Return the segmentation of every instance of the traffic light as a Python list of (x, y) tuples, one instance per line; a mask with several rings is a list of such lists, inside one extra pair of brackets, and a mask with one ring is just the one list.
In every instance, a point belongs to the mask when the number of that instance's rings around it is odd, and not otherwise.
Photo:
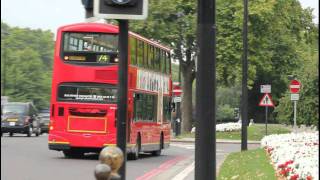
[(84, 17), (88, 18), (93, 17), (93, 0), (81, 0), (82, 4), (83, 4), (86, 11), (86, 16)]
[(111, 6), (134, 6), (136, 5), (138, 0), (105, 0), (105, 4)]
[(235, 119), (239, 119), (239, 115), (240, 111), (239, 113), (239, 108), (234, 108), (234, 115)]
[(96, 17), (108, 19), (146, 19), (147, 15), (148, 0), (94, 0), (94, 16)]

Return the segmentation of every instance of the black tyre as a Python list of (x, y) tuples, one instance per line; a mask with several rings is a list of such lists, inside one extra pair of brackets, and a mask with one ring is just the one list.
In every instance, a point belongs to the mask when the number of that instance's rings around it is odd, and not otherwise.
[(10, 131), (9, 136), (12, 137), (14, 133), (12, 131), (11, 133)]
[(152, 151), (152, 155), (155, 156), (160, 156), (161, 155), (161, 151), (163, 147), (163, 135), (161, 135), (159, 147), (159, 149), (155, 151)]
[(35, 132), (36, 136), (39, 136), (41, 133), (41, 129), (40, 126), (37, 130), (36, 134)]
[(63, 153), (66, 158), (80, 158), (84, 156), (84, 153), (79, 151), (71, 150), (63, 150)]
[(139, 159), (139, 154), (141, 150), (141, 139), (139, 135), (138, 134), (138, 139), (137, 137), (135, 148), (134, 146), (134, 151), (128, 154), (128, 159), (132, 160), (136, 160)]
[(31, 137), (33, 132), (33, 129), (31, 125), (29, 125), (27, 135), (29, 137)]

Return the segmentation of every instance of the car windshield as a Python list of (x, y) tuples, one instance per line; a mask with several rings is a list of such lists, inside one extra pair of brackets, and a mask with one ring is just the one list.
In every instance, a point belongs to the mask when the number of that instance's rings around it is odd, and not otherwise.
[(23, 114), (27, 111), (27, 107), (25, 105), (21, 104), (7, 104), (5, 105), (4, 105), (2, 110), (3, 112), (1, 113), (6, 114)]

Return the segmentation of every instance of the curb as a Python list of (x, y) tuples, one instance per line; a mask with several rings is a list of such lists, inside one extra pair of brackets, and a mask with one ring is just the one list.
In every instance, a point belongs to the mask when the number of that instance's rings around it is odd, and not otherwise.
[[(237, 144), (241, 144), (241, 141), (239, 140), (233, 140), (221, 139), (217, 139), (216, 142), (218, 143), (222, 143)], [(196, 140), (191, 138), (189, 139), (171, 139), (171, 142), (177, 142), (190, 143), (194, 143), (195, 141)], [(260, 144), (260, 141), (247, 141), (248, 144)]]

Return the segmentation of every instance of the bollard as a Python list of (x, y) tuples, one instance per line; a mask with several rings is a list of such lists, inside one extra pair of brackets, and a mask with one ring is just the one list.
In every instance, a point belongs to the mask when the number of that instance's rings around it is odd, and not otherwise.
[(110, 166), (109, 166), (105, 164), (99, 164), (95, 167), (95, 171), (94, 173), (96, 180), (110, 180), (111, 169)]
[(123, 163), (124, 160), (123, 153), (120, 148), (116, 147), (105, 147), (100, 153), (99, 158), (100, 162), (101, 163), (97, 165), (95, 169), (95, 174), (96, 180), (120, 180), (121, 178), (119, 174), (118, 175), (118, 171)]

